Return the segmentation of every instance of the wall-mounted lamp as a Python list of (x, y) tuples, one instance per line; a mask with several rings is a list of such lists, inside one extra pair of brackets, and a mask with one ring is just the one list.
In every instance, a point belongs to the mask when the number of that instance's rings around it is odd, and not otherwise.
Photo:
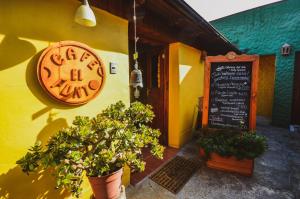
[(96, 26), (96, 18), (92, 10), (89, 5), (88, 0), (83, 0), (83, 4), (76, 10), (75, 19), (74, 17), (75, 22), (81, 25), (89, 27), (93, 27)]
[(285, 43), (281, 48), (281, 54), (282, 56), (286, 56), (290, 55), (291, 51), (291, 46), (289, 44)]

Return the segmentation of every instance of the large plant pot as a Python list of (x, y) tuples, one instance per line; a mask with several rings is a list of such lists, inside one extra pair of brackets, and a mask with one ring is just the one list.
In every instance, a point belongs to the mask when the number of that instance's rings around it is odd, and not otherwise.
[(215, 153), (211, 153), (210, 155), (211, 159), (208, 160), (206, 164), (210, 168), (226, 171), (233, 172), (235, 172), (243, 175), (250, 176), (253, 174), (254, 162), (255, 161), (247, 159), (239, 160), (232, 156), (230, 157), (223, 157)]
[(199, 154), (201, 158), (204, 158), (205, 156), (205, 152), (203, 148), (200, 148)]
[(119, 170), (106, 176), (96, 177), (88, 177), (90, 183), (95, 197), (95, 199), (115, 199), (119, 198), (121, 191), (122, 179), (123, 169), (121, 169)]
[[(250, 176), (253, 174), (254, 164), (254, 160), (250, 159), (247, 159), (239, 160), (236, 158), (232, 156), (228, 157), (223, 157), (219, 155), (216, 153), (212, 153), (210, 154), (210, 158), (206, 163), (207, 167), (219, 170), (225, 171), (238, 173), (246, 176)], [(202, 149), (200, 149), (200, 155), (204, 155), (204, 150)]]

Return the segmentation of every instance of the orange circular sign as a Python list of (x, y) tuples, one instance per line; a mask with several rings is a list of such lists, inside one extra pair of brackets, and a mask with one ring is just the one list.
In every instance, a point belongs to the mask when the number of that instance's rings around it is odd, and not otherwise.
[(78, 42), (70, 41), (61, 41), (47, 48), (42, 54), (39, 60), (37, 69), (39, 82), (46, 91), (55, 99), (66, 104), (75, 105), (83, 104), (96, 97), (102, 88), (105, 80), (105, 68), (102, 61), (91, 48)]

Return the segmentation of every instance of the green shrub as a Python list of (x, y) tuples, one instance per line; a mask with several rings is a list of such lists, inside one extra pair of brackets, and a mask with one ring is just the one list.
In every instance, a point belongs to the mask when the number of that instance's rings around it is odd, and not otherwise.
[(160, 131), (153, 129), (148, 126), (155, 116), (151, 106), (136, 102), (127, 109), (121, 101), (112, 105), (93, 118), (77, 116), (73, 122), (73, 126), (61, 130), (49, 140), (47, 145), (43, 148), (39, 142), (35, 146), (31, 147), (26, 155), (16, 162), (22, 167), (23, 172), (28, 173), (42, 169), (53, 168), (57, 183), (57, 188), (66, 188), (78, 197), (81, 191), (81, 186), (84, 173), (88, 176), (103, 176), (112, 173), (121, 168), (126, 164), (134, 170), (143, 171), (145, 168), (145, 163), (142, 156), (141, 149), (145, 147), (150, 147), (152, 155), (161, 159), (163, 156), (164, 147), (159, 144)]
[(235, 130), (225, 129), (215, 130), (210, 131), (208, 130), (204, 131), (203, 135), (201, 135), (198, 141), (200, 147), (204, 149), (207, 158), (209, 158), (210, 153), (214, 152), (222, 156), (234, 156), (238, 159), (253, 159), (259, 156), (264, 153), (267, 148), (266, 138), (264, 136), (258, 135), (254, 132), (243, 132)]

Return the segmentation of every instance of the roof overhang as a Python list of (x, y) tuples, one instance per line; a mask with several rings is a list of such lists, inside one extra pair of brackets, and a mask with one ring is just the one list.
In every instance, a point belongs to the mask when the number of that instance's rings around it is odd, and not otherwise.
[[(233, 51), (239, 54), (241, 51), (232, 44), (194, 10), (186, 3), (182, 0), (136, 0), (138, 5), (137, 10), (137, 33), (142, 42), (156, 44), (181, 42), (194, 47), (198, 49), (207, 51), (209, 55), (225, 54), (229, 51)], [(132, 24), (132, 10), (133, 0), (90, 0), (93, 6), (100, 8), (120, 17), (127, 19), (131, 28)], [(133, 35), (131, 31), (129, 31), (129, 38), (133, 40)]]

